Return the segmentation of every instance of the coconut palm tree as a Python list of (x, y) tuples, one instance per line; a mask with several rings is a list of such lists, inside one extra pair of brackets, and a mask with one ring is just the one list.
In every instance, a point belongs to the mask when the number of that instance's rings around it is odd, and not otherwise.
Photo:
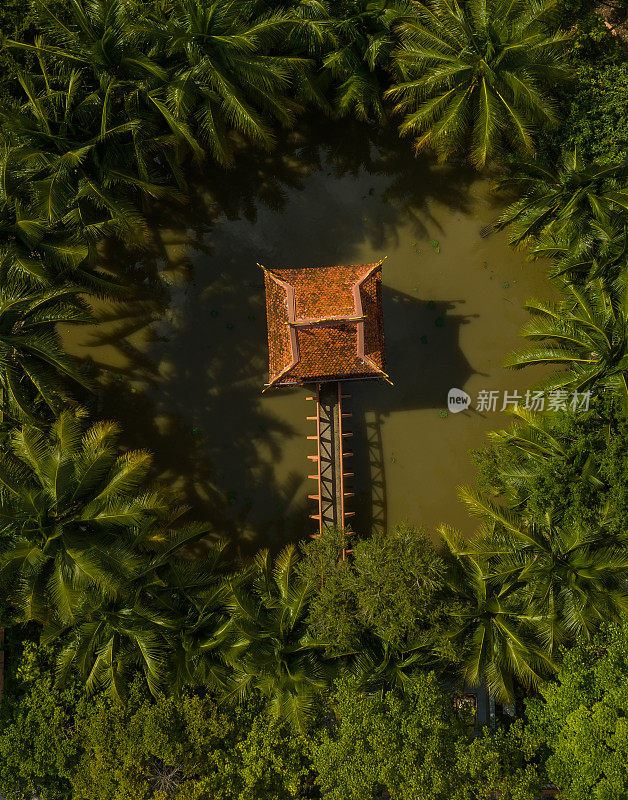
[(125, 703), (129, 681), (139, 673), (143, 675), (151, 692), (155, 694), (168, 690), (169, 665), (177, 630), (177, 620), (164, 615), (153, 604), (145, 602), (129, 585), (119, 596), (108, 597), (97, 591), (87, 591), (75, 608), (76, 623), (66, 629), (51, 624), (44, 631), (41, 641), (50, 642), (64, 636), (67, 642), (60, 653), (57, 666), (58, 684), (62, 685), (73, 672), (84, 681), (87, 692), (91, 694), (103, 691), (120, 704)]
[(404, 22), (414, 19), (414, 5), (406, 0), (386, 0), (374, 3), (363, 0), (359, 0), (351, 4), (349, 11), (335, 20), (334, 33), (336, 40), (324, 59), (323, 64), (338, 85), (335, 101), (336, 110), (342, 115), (354, 114), (358, 119), (368, 120), (374, 118), (382, 121), (386, 114), (383, 93), (390, 80), (389, 69), (391, 54), (400, 41), (400, 32)]
[(0, 285), (0, 387), (3, 397), (4, 413), (14, 419), (27, 419), (37, 424), (44, 410), (58, 411), (63, 401), (69, 399), (66, 384), (67, 378), (89, 389), (90, 383), (80, 371), (78, 362), (64, 352), (55, 325), (85, 323), (93, 320), (76, 289), (70, 286), (36, 289), (14, 279)]
[(431, 0), (424, 5), (414, 4), (417, 20), (403, 24), (403, 42), (393, 54), (399, 82), (385, 94), (396, 102), (395, 109), (406, 116), (400, 128), (402, 134), (413, 135), (416, 149), (433, 148), (443, 160), (463, 151), (468, 152), (472, 163), (480, 169), (503, 149), (530, 153), (534, 151), (534, 133), (537, 128), (556, 124), (556, 111), (546, 88), (568, 76), (560, 54), (567, 37), (562, 32), (548, 34), (548, 23), (553, 5), (552, 0), (509, 2), (505, 0), (472, 0), (462, 3), (457, 0)]
[(30, 211), (48, 227), (76, 235), (89, 242), (94, 242), (104, 235), (115, 235), (133, 243), (142, 242), (146, 236), (146, 223), (134, 200), (141, 202), (147, 197), (177, 199), (178, 195), (160, 181), (154, 160), (148, 161), (137, 148), (157, 146), (153, 132), (141, 116), (126, 115), (125, 119), (114, 118), (110, 111), (111, 98), (104, 92), (90, 89), (83, 72), (74, 71), (67, 75), (55, 76), (42, 60), (42, 75), (21, 75), (20, 80), (27, 101), (20, 107), (0, 107), (0, 124), (9, 148), (8, 155), (9, 165), (18, 173), (28, 169), (33, 193)]
[[(523, 513), (536, 479), (543, 473), (548, 463), (555, 463), (558, 469), (572, 457), (570, 450), (570, 442), (562, 433), (556, 422), (556, 414), (551, 412), (535, 413), (525, 408), (517, 407), (511, 412), (514, 417), (514, 423), (506, 430), (494, 431), (489, 433), (498, 463), (498, 485), (493, 489), (509, 506)], [(589, 457), (580, 469), (580, 474), (592, 487), (599, 488), (603, 487), (603, 483), (594, 464), (593, 456), (589, 453)]]
[(227, 620), (226, 603), (228, 593), (224, 578), (226, 569), (223, 556), (226, 544), (221, 540), (203, 543), (202, 557), (193, 559), (181, 551), (209, 532), (208, 526), (196, 524), (178, 525), (166, 536), (158, 528), (159, 542), (149, 541), (150, 560), (142, 574), (146, 591), (159, 613), (170, 619), (176, 620), (176, 636), (174, 640), (170, 668), (170, 689), (178, 691), (187, 685), (222, 687), (226, 678), (226, 668), (221, 655), (222, 638), (217, 635)]
[(218, 686), (226, 674), (216, 649), (200, 654), (199, 638), (215, 632), (225, 618), (221, 555), (223, 547), (205, 548), (202, 564), (180, 555), (182, 551), (208, 532), (208, 525), (191, 524), (172, 527), (177, 515), (169, 515), (136, 527), (132, 533), (131, 558), (125, 563), (130, 576), (117, 592), (103, 592), (101, 587), (92, 582), (72, 606), (72, 617), (63, 622), (58, 614), (44, 626), (43, 641), (60, 640), (64, 645), (58, 659), (58, 680), (61, 685), (72, 672), (84, 680), (88, 694), (105, 690), (116, 702), (125, 703), (129, 681), (139, 673), (143, 675), (151, 692), (178, 692), (188, 683)]
[(563, 234), (555, 234), (551, 230), (541, 234), (530, 245), (530, 253), (533, 258), (554, 259), (554, 265), (549, 274), (551, 278), (555, 278), (582, 285), (599, 279), (612, 298), (622, 298), (626, 289), (626, 266), (628, 262), (628, 222), (626, 213), (618, 212), (610, 215), (609, 219), (603, 222), (593, 219), (590, 223), (590, 231), (587, 235), (573, 232), (568, 225)]
[(513, 353), (505, 360), (505, 366), (516, 369), (535, 364), (560, 365), (564, 368), (547, 379), (541, 384), (549, 389), (574, 391), (609, 390), (618, 394), (628, 404), (628, 335), (626, 313), (623, 305), (613, 302), (599, 280), (582, 289), (569, 285), (565, 288), (566, 298), (558, 303), (532, 300), (525, 304), (534, 316), (523, 329), (523, 336), (536, 344), (531, 348)]
[(72, 0), (60, 15), (59, 9), (46, 0), (36, 0), (36, 5), (41, 34), (32, 43), (15, 41), (7, 38), (3, 44), (10, 49), (24, 50), (35, 55), (39, 61), (52, 65), (68, 72), (87, 70), (93, 77), (92, 86), (108, 86), (110, 79), (130, 87), (152, 78), (157, 82), (165, 80), (167, 73), (158, 62), (147, 57), (144, 52), (148, 44), (134, 24), (139, 6), (117, 0)]
[(0, 153), (0, 282), (5, 284), (16, 279), (24, 283), (40, 288), (52, 285), (59, 286), (68, 282), (77, 287), (84, 288), (92, 294), (100, 296), (112, 295), (121, 292), (121, 286), (109, 275), (91, 265), (93, 251), (88, 240), (77, 231), (70, 230), (58, 224), (51, 225), (36, 209), (38, 202), (37, 178), (39, 170), (27, 160), (20, 162), (13, 158), (14, 151), (5, 147)]
[[(65, 409), (46, 432), (27, 424), (13, 430), (5, 443), (0, 460), (0, 580), (21, 620), (42, 623), (44, 640), (60, 639), (64, 645), (60, 660), (61, 679), (74, 669), (85, 679), (89, 690), (107, 689), (116, 699), (123, 699), (125, 685), (137, 669), (143, 672), (152, 691), (160, 689), (167, 674), (172, 685), (179, 685), (194, 674), (190, 640), (215, 631), (224, 620), (224, 610), (219, 609), (223, 545), (207, 549), (201, 565), (190, 561), (185, 550), (208, 533), (208, 525), (180, 523), (181, 512), (164, 495), (145, 486), (151, 459), (146, 451), (119, 453), (117, 426), (106, 421), (84, 428), (85, 411)], [(208, 675), (212, 664), (207, 656), (204, 663)]]
[[(44, 77), (49, 79), (51, 73), (61, 80), (80, 74), (84, 93), (96, 107), (100, 119), (91, 129), (102, 133), (130, 125), (132, 134), (128, 141), (132, 150), (135, 170), (141, 179), (149, 181), (156, 155), (167, 155), (174, 144), (185, 146), (189, 133), (176, 123), (160, 100), (160, 92), (167, 84), (169, 73), (167, 65), (162, 65), (163, 54), (155, 49), (156, 59), (147, 55), (153, 41), (138, 23), (139, 7), (122, 0), (72, 0), (63, 16), (50, 3), (40, 0), (37, 4), (43, 32), (32, 44), (6, 40), (5, 47), (29, 51), (37, 57)], [(195, 145), (192, 139), (186, 145)]]
[(75, 607), (87, 589), (96, 589), (104, 596), (115, 597), (143, 565), (136, 541), (148, 535), (143, 529), (166, 512), (165, 499), (154, 492), (139, 493), (150, 463), (149, 454), (140, 451), (118, 455), (117, 428), (113, 423), (97, 423), (83, 432), (82, 423), (86, 415), (82, 409), (65, 409), (48, 429), (43, 431), (27, 423), (13, 430), (4, 446), (0, 463), (0, 512), (2, 551), (0, 557), (0, 572), (3, 582), (11, 588), (14, 603), (25, 620), (69, 625), (75, 618)]
[(613, 537), (606, 528), (602, 518), (596, 528), (585, 530), (577, 523), (554, 525), (549, 513), (532, 521), (520, 518), (516, 512), (498, 506), (479, 493), (464, 489), (460, 493), (469, 511), (482, 520), (483, 526), (468, 547), (488, 564), (487, 583), (517, 589), (525, 614), (535, 621), (535, 626), (549, 652), (554, 655), (559, 645), (582, 637), (591, 638), (604, 622), (619, 620), (628, 607), (628, 545), (622, 537)]
[(539, 635), (540, 627), (539, 617), (528, 613), (514, 580), (501, 581), (490, 568), (490, 561), (486, 553), (477, 554), (472, 543), (465, 543), (460, 534), (443, 525), (439, 530), (444, 541), (449, 564), (447, 582), (452, 601), (450, 613), (451, 623), (448, 636), (457, 653), (458, 670), (461, 683), (473, 686), (485, 684), (491, 695), (503, 702), (513, 701), (516, 684), (531, 688), (540, 684), (553, 669), (553, 663)]
[[(356, 690), (361, 692), (378, 693), (393, 690), (404, 692), (410, 688), (418, 672), (442, 667), (442, 658), (438, 657), (430, 646), (433, 642), (428, 642), (426, 636), (419, 636), (416, 640), (397, 645), (372, 637), (366, 637), (356, 652), (348, 654), (347, 671)], [(441, 634), (440, 629), (438, 633), (431, 631), (432, 639)]]
[(232, 672), (224, 685), (223, 696), (224, 701), (244, 698), (252, 691), (258, 691), (268, 697), (272, 711), (277, 716), (288, 720), (299, 730), (305, 729), (311, 716), (316, 693), (329, 684), (330, 672), (323, 660), (324, 643), (315, 642), (308, 633), (306, 624), (308, 600), (312, 592), (312, 586), (297, 574), (298, 552), (294, 545), (288, 545), (273, 562), (268, 550), (257, 554), (250, 569), (228, 582), (227, 610), (230, 618), (215, 638), (226, 648), (224, 658)]
[(33, 180), (35, 175), (33, 168), (25, 164), (18, 167), (11, 158), (10, 148), (4, 147), (0, 151), (0, 268), (4, 283), (8, 278), (15, 277), (41, 285), (53, 282), (55, 270), (76, 267), (88, 257), (88, 245), (65, 230), (51, 230), (33, 209), (36, 196)]
[(251, 19), (257, 19), (274, 12), (280, 12), (285, 15), (288, 22), (287, 28), (290, 32), (285, 41), (283, 49), (286, 53), (307, 53), (314, 57), (320, 56), (323, 51), (333, 45), (334, 39), (332, 32), (333, 23), (327, 4), (324, 0), (250, 0), (248, 14)]
[(172, 119), (171, 127), (182, 126), (186, 140), (197, 156), (202, 156), (202, 151), (196, 137), (201, 140), (216, 160), (223, 164), (232, 164), (235, 145), (230, 133), (235, 132), (254, 144), (268, 149), (274, 142), (272, 122), (290, 126), (294, 118), (295, 106), (288, 96), (293, 78), (307, 65), (300, 57), (276, 54), (286, 38), (295, 35), (295, 16), (280, 9), (254, 18), (250, 15), (250, 4), (229, 0), (172, 0), (165, 14), (159, 9), (152, 12), (142, 28), (155, 41), (154, 52), (165, 53), (173, 67), (159, 107), (165, 119)]
[(509, 227), (509, 243), (517, 247), (533, 243), (543, 236), (550, 236), (568, 249), (576, 242), (579, 249), (595, 236), (605, 237), (612, 225), (625, 220), (625, 215), (628, 208), (628, 164), (586, 163), (576, 148), (563, 156), (559, 165), (542, 160), (524, 160), (514, 165), (510, 173), (497, 184), (501, 189), (515, 190), (521, 198), (508, 207), (497, 223), (497, 228)]

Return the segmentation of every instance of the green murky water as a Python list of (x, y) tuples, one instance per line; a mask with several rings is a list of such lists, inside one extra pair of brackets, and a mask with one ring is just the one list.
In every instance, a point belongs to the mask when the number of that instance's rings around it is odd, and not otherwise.
[(388, 256), (383, 272), (383, 298), (388, 370), (395, 386), (370, 381), (350, 384), (352, 410), (355, 529), (361, 531), (406, 520), (432, 528), (445, 521), (471, 531), (473, 525), (456, 499), (456, 486), (474, 480), (469, 450), (483, 445), (486, 431), (507, 424), (505, 414), (469, 412), (441, 417), (449, 387), (463, 388), (475, 399), (481, 389), (503, 391), (523, 390), (535, 379), (533, 373), (513, 373), (500, 367), (506, 352), (521, 345), (518, 333), (527, 316), (521, 306), (528, 297), (550, 292), (542, 269), (507, 248), (503, 234), (482, 238), (479, 231), (500, 213), (486, 181), (461, 168), (441, 168), (413, 158), (407, 144), (361, 126), (329, 126), (313, 135), (292, 134), (270, 155), (244, 153), (233, 171), (210, 170), (195, 180), (195, 193), (187, 206), (161, 208), (154, 217), (154, 247), (140, 256), (113, 249), (102, 257), (111, 268), (132, 278), (137, 289), (120, 301), (97, 304), (100, 325), (63, 332), (72, 352), (92, 359), (105, 387), (98, 413), (121, 420), (128, 444), (150, 448), (155, 454), (155, 473), (194, 508), (194, 516), (213, 520), (217, 530), (245, 548), (278, 545), (313, 531), (309, 452), (313, 451), (307, 389), (260, 393), (268, 371), (263, 281), (257, 262), (273, 267), (368, 262)]

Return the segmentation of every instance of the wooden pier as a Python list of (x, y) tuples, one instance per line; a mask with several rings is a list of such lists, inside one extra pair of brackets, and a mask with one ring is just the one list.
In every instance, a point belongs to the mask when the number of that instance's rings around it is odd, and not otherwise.
[[(315, 441), (317, 446), (316, 454), (307, 456), (317, 467), (316, 472), (307, 476), (316, 482), (316, 494), (308, 494), (308, 498), (317, 502), (317, 513), (311, 514), (311, 518), (318, 521), (319, 529), (317, 536), (327, 529), (335, 528), (345, 530), (348, 518), (356, 512), (346, 510), (346, 501), (354, 495), (346, 489), (346, 480), (354, 476), (347, 464), (353, 453), (345, 447), (354, 435), (347, 427), (352, 415), (343, 409), (343, 400), (347, 400), (349, 396), (343, 393), (341, 382), (328, 382), (316, 385), (316, 392), (307, 399), (314, 404), (315, 412), (306, 419), (316, 424), (316, 432), (308, 436), (308, 440)], [(343, 559), (347, 552), (343, 537)]]

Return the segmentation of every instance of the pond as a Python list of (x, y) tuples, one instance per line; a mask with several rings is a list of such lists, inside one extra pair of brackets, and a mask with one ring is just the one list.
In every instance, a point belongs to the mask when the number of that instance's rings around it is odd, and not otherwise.
[[(503, 233), (482, 237), (479, 232), (499, 215), (501, 207), (490, 192), (489, 182), (460, 167), (441, 167), (413, 156), (408, 144), (389, 132), (355, 124), (309, 126), (286, 135), (270, 155), (243, 151), (234, 170), (206, 169), (195, 178), (193, 195), (187, 205), (158, 208), (152, 220), (153, 244), (140, 256), (111, 245), (102, 263), (131, 279), (136, 288), (125, 298), (95, 304), (100, 324), (63, 331), (67, 347), (78, 356), (91, 359), (104, 386), (97, 414), (121, 421), (126, 445), (153, 450), (157, 477), (171, 486), (197, 519), (210, 519), (218, 532), (248, 552), (260, 546), (275, 547), (315, 531), (308, 453), (314, 453), (307, 388), (261, 391), (267, 378), (267, 347), (263, 278), (257, 262), (276, 267), (370, 262), (388, 256), (383, 268), (383, 301), (388, 370), (394, 386), (369, 380), (348, 385), (353, 434), (353, 527), (358, 533), (407, 521), (433, 529), (443, 521), (470, 532), (474, 525), (457, 499), (457, 486), (473, 482), (474, 468), (468, 452), (485, 444), (487, 431), (507, 425), (506, 413), (473, 411), (481, 389), (502, 392), (524, 391), (539, 376), (502, 369), (504, 355), (523, 344), (518, 334), (528, 315), (521, 307), (528, 297), (550, 294), (543, 267), (508, 249)], [(472, 409), (459, 414), (443, 414), (450, 387), (464, 388), (472, 397)]]

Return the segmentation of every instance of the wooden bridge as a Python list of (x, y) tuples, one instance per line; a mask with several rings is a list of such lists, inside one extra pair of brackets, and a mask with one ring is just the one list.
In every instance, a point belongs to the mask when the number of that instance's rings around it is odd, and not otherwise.
[(309, 400), (315, 405), (308, 419), (317, 426), (308, 439), (316, 443), (316, 452), (308, 456), (316, 470), (308, 477), (316, 482), (316, 490), (308, 496), (317, 503), (316, 513), (310, 514), (318, 523), (318, 537), (328, 528), (342, 531), (343, 559), (349, 551), (345, 546), (347, 520), (355, 513), (346, 509), (346, 501), (354, 495), (346, 487), (346, 480), (354, 475), (348, 463), (352, 453), (345, 448), (352, 435), (346, 426), (352, 415), (343, 410), (343, 402), (349, 397), (343, 393), (342, 386), (353, 380), (390, 380), (386, 372), (382, 304), (382, 260), (366, 264), (341, 265), (330, 267), (264, 268), (269, 356), (269, 377), (263, 391), (279, 386), (309, 386), (315, 390)]
[[(354, 454), (344, 447), (354, 434), (347, 429), (347, 423), (352, 417), (351, 413), (343, 410), (343, 400), (348, 399), (349, 395), (343, 393), (341, 382), (327, 382), (316, 385), (315, 393), (306, 399), (314, 403), (315, 413), (307, 417), (308, 421), (316, 423), (316, 433), (308, 436), (308, 440), (316, 442), (317, 452), (307, 457), (317, 466), (317, 471), (307, 477), (316, 481), (317, 491), (307, 497), (317, 502), (317, 513), (311, 514), (311, 518), (318, 521), (319, 532), (313, 536), (320, 536), (325, 529), (335, 528), (345, 530), (348, 518), (354, 515), (355, 511), (346, 511), (346, 500), (353, 497), (353, 493), (346, 490), (346, 479), (353, 477), (353, 472), (349, 471), (347, 460)], [(349, 551), (345, 547), (345, 535), (343, 532), (343, 559)]]

